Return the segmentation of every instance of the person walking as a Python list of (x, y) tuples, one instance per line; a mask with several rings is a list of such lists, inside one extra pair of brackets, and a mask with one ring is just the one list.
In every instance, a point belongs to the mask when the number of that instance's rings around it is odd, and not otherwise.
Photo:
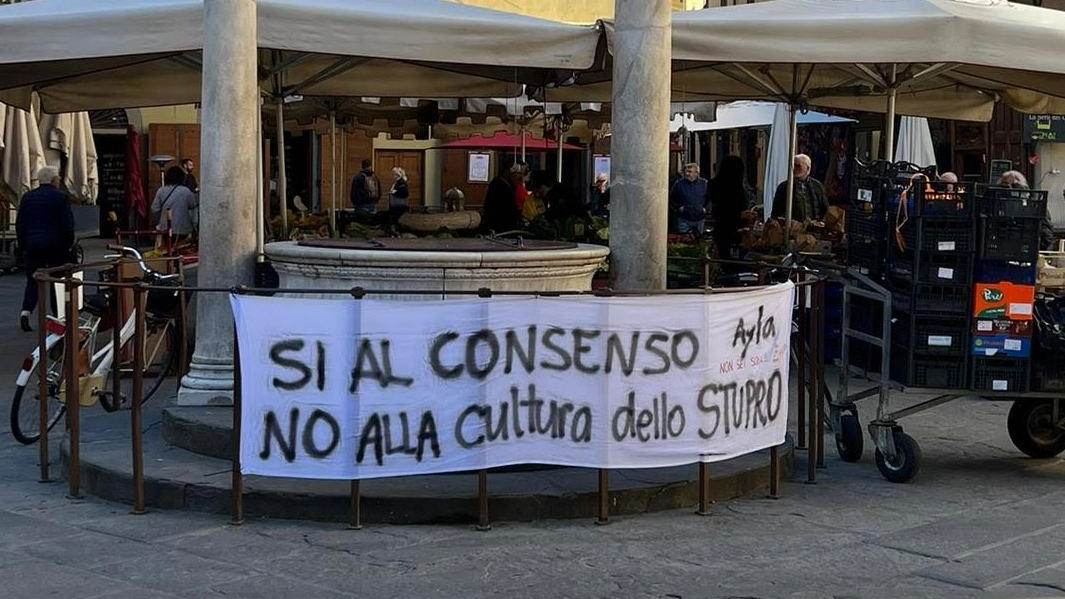
[(22, 331), (32, 331), (29, 318), (38, 302), (38, 287), (33, 275), (37, 269), (61, 266), (69, 261), (70, 250), (74, 243), (74, 219), (69, 196), (59, 189), (60, 179), (58, 169), (52, 166), (45, 166), (37, 172), (39, 187), (26, 193), (19, 202), (16, 219), (16, 234), (18, 246), (23, 255), (26, 284), (19, 320)]
[(395, 166), (392, 170), (394, 180), (389, 195), (389, 224), (393, 235), (399, 235), (399, 221), (402, 215), (409, 210), (409, 188), (407, 176), (404, 169)]
[(158, 219), (156, 230), (161, 232), (169, 231), (174, 238), (175, 243), (184, 240), (195, 232), (192, 220), (192, 211), (199, 205), (195, 195), (185, 184), (184, 171), (177, 167), (169, 167), (164, 174), (164, 185), (157, 191), (151, 206), (151, 211)]
[(350, 191), (350, 199), (355, 210), (356, 214), (369, 215), (376, 214), (378, 202), (381, 196), (380, 180), (372, 169), (372, 160), (364, 159), (361, 163), (361, 170), (353, 178)]

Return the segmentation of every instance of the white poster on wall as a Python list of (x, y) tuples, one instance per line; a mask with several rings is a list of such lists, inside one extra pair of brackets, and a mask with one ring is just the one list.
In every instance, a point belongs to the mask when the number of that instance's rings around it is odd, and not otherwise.
[(468, 153), (468, 182), (488, 182), (490, 179), (490, 170), (491, 154), (485, 153)]
[(326, 479), (358, 479), (469, 470), (530, 462), (596, 468), (662, 467), (726, 459), (783, 443), (787, 424), (790, 319), (794, 287), (788, 284), (733, 293), (639, 297), (496, 298), (414, 302), (382, 300), (320, 300), (233, 296), (241, 359), (241, 471), (247, 474)]

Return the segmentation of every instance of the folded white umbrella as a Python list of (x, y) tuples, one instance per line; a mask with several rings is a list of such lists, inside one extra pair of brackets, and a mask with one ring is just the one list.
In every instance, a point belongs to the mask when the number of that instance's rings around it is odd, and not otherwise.
[(3, 148), (0, 152), (0, 175), (5, 183), (20, 197), (26, 192), (36, 186), (37, 171), (45, 165), (43, 149), (34, 113), (0, 104), (4, 113), (2, 137)]
[(894, 160), (908, 162), (923, 167), (931, 166), (936, 164), (935, 150), (927, 118), (921, 117), (903, 116), (900, 120), (899, 131)]

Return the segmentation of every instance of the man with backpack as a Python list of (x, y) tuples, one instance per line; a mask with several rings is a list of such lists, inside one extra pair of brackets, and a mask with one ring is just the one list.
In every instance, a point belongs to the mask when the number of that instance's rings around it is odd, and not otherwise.
[(350, 198), (357, 214), (376, 214), (378, 201), (381, 197), (381, 188), (379, 179), (372, 169), (372, 160), (364, 159), (361, 163), (361, 171), (352, 179)]

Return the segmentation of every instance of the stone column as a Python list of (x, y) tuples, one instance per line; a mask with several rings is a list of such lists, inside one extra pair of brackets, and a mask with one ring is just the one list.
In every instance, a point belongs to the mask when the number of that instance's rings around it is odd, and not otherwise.
[(614, 40), (613, 97), (611, 155), (611, 223), (610, 240), (612, 277), (617, 290), (659, 290), (665, 288), (668, 205), (668, 149), (669, 141), (671, 62), (671, 0), (615, 0), (616, 33)]
[[(256, 242), (255, 230), (257, 153), (259, 149), (256, 120), (258, 116), (256, 0), (205, 0), (201, 127), (200, 238), (197, 282), (200, 287), (227, 287), (252, 281)], [(196, 341), (189, 373), (182, 380), (177, 400), (180, 405), (206, 405), (231, 404), (233, 385), (233, 324), (228, 295), (215, 293), (196, 297)]]

